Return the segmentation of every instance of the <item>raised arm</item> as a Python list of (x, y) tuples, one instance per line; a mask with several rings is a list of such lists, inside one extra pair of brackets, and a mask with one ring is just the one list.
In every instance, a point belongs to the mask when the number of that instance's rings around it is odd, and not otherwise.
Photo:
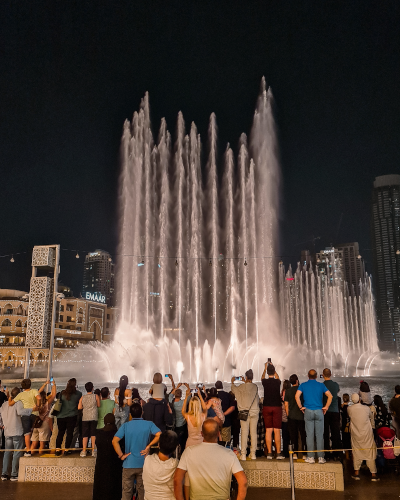
[(38, 391), (39, 393), (45, 390), (46, 386), (50, 384), (50, 380), (47, 381), (40, 387)]
[(326, 413), (332, 401), (333, 397), (329, 390), (328, 389), (325, 393), (327, 400), (326, 404), (322, 409), (324, 414)]
[(186, 387), (187, 388), (185, 397), (184, 402), (182, 406), (182, 414), (185, 419), (187, 415), (186, 407), (187, 409), (187, 401), (189, 396), (191, 392), (188, 384), (186, 382), (185, 384), (184, 384)]
[[(197, 389), (197, 393), (200, 400), (203, 412), (204, 414), (207, 410), (207, 405), (204, 401), (199, 387)], [(203, 387), (204, 389), (204, 386)]]
[(172, 374), (168, 374), (168, 377), (171, 381), (172, 387), (172, 391), (176, 390), (175, 389), (175, 382), (174, 382)]

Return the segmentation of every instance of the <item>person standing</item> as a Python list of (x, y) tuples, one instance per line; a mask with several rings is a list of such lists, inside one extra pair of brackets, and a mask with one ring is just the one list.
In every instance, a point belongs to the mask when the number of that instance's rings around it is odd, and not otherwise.
[(221, 431), (221, 444), (224, 445), (231, 442), (231, 428), (232, 424), (231, 417), (232, 412), (235, 410), (235, 406), (234, 397), (229, 393), (223, 390), (223, 385), (222, 381), (217, 381), (215, 384), (215, 388), (217, 389), (218, 395), (221, 401), (222, 408), (225, 418)]
[(353, 464), (354, 470), (353, 479), (359, 480), (359, 470), (363, 461), (366, 460), (366, 463), (372, 474), (372, 481), (376, 481), (380, 480), (376, 476), (377, 469), (375, 459), (376, 461), (377, 451), (372, 428), (373, 414), (368, 406), (361, 404), (359, 395), (355, 393), (351, 397), (353, 405), (348, 407), (347, 412), (350, 420), (351, 443), (353, 458)]
[(400, 438), (400, 385), (396, 385), (395, 388), (395, 393), (394, 397), (390, 400), (389, 404), (389, 408), (392, 414), (392, 424), (396, 432), (396, 435), (399, 440)]
[[(14, 399), (10, 398), (8, 404), (12, 406), (19, 401), (21, 401), (23, 405), (24, 409), (33, 409), (36, 405), (36, 397), (45, 389), (46, 385), (50, 383), (50, 381), (46, 381), (40, 388), (39, 391), (31, 388), (31, 379), (24, 379), (21, 383), (22, 390)], [(38, 411), (32, 411), (31, 416), (23, 415), (21, 419), (24, 431), (24, 435), (26, 450), (24, 456), (31, 456), (30, 448), (31, 436), (33, 425), (35, 420), (38, 415)]]
[[(288, 416), (288, 429), (291, 443), (295, 452), (300, 449), (298, 436), (300, 434), (302, 450), (306, 450), (306, 437), (304, 417), (304, 413), (300, 410), (295, 398), (299, 385), (299, 380), (297, 374), (290, 375), (289, 381), (292, 386), (286, 390), (284, 399), (286, 412)], [(293, 454), (294, 461), (298, 459), (297, 453)]]
[(129, 419), (129, 409), (132, 403), (132, 390), (127, 388), (128, 384), (128, 377), (124, 375), (120, 377), (119, 387), (115, 389), (114, 393), (115, 403), (116, 403), (114, 412), (116, 421), (116, 425), (118, 429)]
[(182, 413), (183, 404), (182, 395), (181, 382), (171, 392), (169, 396), (171, 404), (173, 408), (173, 413), (175, 424), (175, 431), (178, 437), (178, 441), (180, 448), (180, 454), (184, 451), (186, 443), (188, 436), (187, 424), (185, 419)]
[(96, 439), (96, 431), (98, 420), (98, 409), (100, 406), (100, 399), (98, 395), (93, 393), (93, 382), (86, 382), (85, 387), (87, 394), (81, 397), (78, 406), (78, 410), (82, 410), (82, 427), (83, 449), (80, 454), (81, 457), (86, 457), (87, 455), (86, 451), (89, 438), (91, 438), (92, 452), (92, 456), (96, 457), (95, 441)]
[(238, 386), (234, 384), (236, 377), (232, 377), (231, 382), (231, 390), (236, 398), (239, 412), (243, 411), (248, 412), (247, 419), (245, 420), (240, 420), (241, 430), (241, 460), (246, 460), (248, 435), (250, 430), (251, 443), (250, 454), (250, 458), (254, 460), (256, 459), (257, 440), (257, 427), (259, 415), (259, 402), (258, 389), (257, 385), (253, 383), (253, 372), (251, 368), (245, 373), (245, 377), (239, 377), (244, 383)]
[[(20, 451), (8, 451), (4, 452), (1, 480), (6, 481), (10, 477), (10, 481), (18, 481), (19, 461), (23, 454), (24, 440), (24, 430), (22, 422), (22, 416), (30, 416), (33, 410), (37, 410), (37, 406), (25, 409), (21, 400), (14, 405), (9, 405), (5, 403), (0, 407), (0, 428), (4, 429), (5, 441), (5, 448), (8, 450), (22, 450)], [(10, 395), (6, 390), (6, 394), (9, 400), (15, 401), (15, 399), (21, 390), (17, 387), (12, 390)], [(11, 476), (8, 475), (11, 466)]]
[[(312, 368), (308, 373), (309, 380), (299, 386), (295, 396), (298, 406), (303, 413), (304, 411), (307, 449), (307, 457), (304, 462), (311, 464), (315, 463), (314, 454), (314, 444), (316, 440), (317, 450), (323, 450), (324, 420), (324, 416), (332, 401), (332, 395), (324, 384), (317, 382), (317, 372)], [(318, 463), (323, 464), (326, 462), (323, 451), (317, 451)], [(327, 397), (327, 402), (323, 406), (323, 399), (324, 393)], [(303, 404), (301, 400), (301, 395), (303, 395)]]
[(108, 413), (113, 413), (115, 406), (114, 401), (110, 399), (110, 392), (108, 387), (103, 387), (100, 392), (101, 398), (100, 402), (100, 406), (98, 410), (97, 430), (104, 428), (104, 418)]
[(197, 499), (224, 500), (230, 498), (230, 488), (233, 474), (238, 484), (238, 491), (237, 500), (245, 500), (247, 492), (247, 479), (242, 467), (233, 451), (224, 447), (218, 445), (219, 425), (214, 419), (206, 419), (202, 427), (203, 443), (187, 448), (182, 455), (181, 459), (176, 470), (174, 481), (174, 490), (176, 500), (185, 500), (183, 484), (187, 472), (190, 483), (190, 499)]
[(143, 469), (143, 481), (145, 493), (145, 500), (175, 500), (174, 491), (174, 476), (178, 463), (178, 459), (171, 457), (178, 445), (178, 436), (174, 431), (168, 430), (160, 434), (159, 445), (159, 452), (156, 454), (148, 455), (145, 459)]
[(54, 380), (51, 383), (52, 387), (52, 390), (48, 397), (43, 390), (37, 398), (38, 416), (35, 420), (31, 440), (32, 440), (31, 449), (32, 454), (39, 444), (39, 453), (43, 453), (46, 443), (50, 441), (53, 426), (53, 422), (50, 414), (51, 406), (56, 396), (57, 389)]
[[(143, 410), (141, 404), (135, 403), (130, 407), (131, 420), (122, 425), (115, 435), (112, 441), (113, 447), (119, 458), (123, 462), (122, 483), (122, 500), (132, 500), (135, 479), (138, 493), (138, 500), (144, 500), (144, 494), (143, 477), (142, 479), (144, 461), (149, 452), (152, 445), (158, 443), (161, 432), (159, 428), (151, 421), (145, 421), (142, 417)], [(125, 453), (122, 452), (119, 443), (121, 439), (125, 439)], [(151, 435), (155, 435), (154, 439), (150, 441)]]
[(78, 407), (79, 401), (83, 394), (76, 388), (76, 378), (71, 378), (67, 383), (66, 389), (60, 393), (60, 398), (62, 403), (60, 412), (57, 417), (58, 432), (56, 442), (56, 456), (61, 456), (61, 445), (66, 432), (65, 449), (66, 449), (65, 454), (69, 454), (72, 453), (68, 450), (70, 447), (72, 442), (74, 430), (77, 423), (78, 415)]
[[(274, 434), (274, 438), (276, 449), (277, 459), (283, 459), (284, 457), (281, 451), (281, 439), (282, 417), (282, 400), (280, 390), (280, 385), (281, 383), (274, 367), (269, 361), (265, 365), (261, 379), (264, 390), (263, 407), (263, 415), (265, 424), (266, 434), (265, 440), (267, 451), (266, 455), (268, 460), (273, 458), (272, 447), (272, 434)], [(267, 372), (268, 377), (264, 378)]]
[(103, 417), (103, 427), (97, 433), (96, 446), (97, 444), (97, 456), (96, 460), (93, 487), (93, 496), (92, 500), (121, 500), (122, 490), (122, 463), (116, 454), (112, 442), (117, 430), (115, 423), (115, 416), (110, 412)]
[[(330, 450), (332, 442), (332, 448), (336, 450), (342, 448), (340, 433), (340, 418), (338, 398), (338, 394), (340, 389), (339, 384), (331, 379), (332, 374), (330, 368), (325, 368), (323, 371), (324, 384), (331, 394), (332, 396), (332, 401), (324, 416), (324, 446), (325, 450)], [(339, 459), (343, 452), (333, 452), (332, 456)], [(324, 394), (324, 405), (327, 399)], [(329, 454), (324, 457), (330, 459), (330, 454)]]

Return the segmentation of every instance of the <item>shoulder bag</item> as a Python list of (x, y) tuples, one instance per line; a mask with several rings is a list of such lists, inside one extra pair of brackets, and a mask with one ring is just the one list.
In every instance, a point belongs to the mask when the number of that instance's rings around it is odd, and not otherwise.
[(250, 409), (252, 406), (257, 396), (258, 392), (258, 388), (256, 385), (256, 392), (253, 400), (248, 410), (239, 410), (238, 413), (238, 420), (245, 421), (247, 421)]
[(59, 398), (55, 403), (51, 411), (51, 416), (56, 416), (60, 413), (62, 406), (62, 396), (60, 392), (60, 396)]

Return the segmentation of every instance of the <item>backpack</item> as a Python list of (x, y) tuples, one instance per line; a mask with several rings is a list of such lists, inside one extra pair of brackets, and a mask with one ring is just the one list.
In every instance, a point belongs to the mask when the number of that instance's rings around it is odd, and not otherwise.
[(395, 445), (393, 444), (395, 436), (394, 436), (389, 440), (387, 439), (383, 441), (383, 452), (384, 458), (388, 460), (392, 460), (396, 458), (393, 447)]

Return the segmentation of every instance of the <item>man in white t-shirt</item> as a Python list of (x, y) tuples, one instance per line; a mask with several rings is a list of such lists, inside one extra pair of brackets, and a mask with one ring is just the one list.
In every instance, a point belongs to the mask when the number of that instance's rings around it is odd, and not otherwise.
[(182, 456), (175, 473), (174, 486), (176, 500), (185, 500), (183, 486), (186, 471), (188, 473), (190, 484), (190, 500), (225, 500), (229, 499), (232, 474), (234, 475), (238, 483), (238, 493), (237, 500), (244, 500), (247, 492), (247, 478), (237, 457), (231, 450), (218, 445), (219, 425), (214, 419), (206, 419), (202, 427), (203, 443), (186, 448)]
[(178, 445), (178, 436), (174, 431), (168, 430), (160, 434), (159, 443), (159, 453), (147, 456), (144, 463), (143, 472), (144, 496), (145, 500), (175, 500), (174, 491), (174, 476), (178, 463), (178, 459), (174, 458), (170, 458), (175, 451)]

